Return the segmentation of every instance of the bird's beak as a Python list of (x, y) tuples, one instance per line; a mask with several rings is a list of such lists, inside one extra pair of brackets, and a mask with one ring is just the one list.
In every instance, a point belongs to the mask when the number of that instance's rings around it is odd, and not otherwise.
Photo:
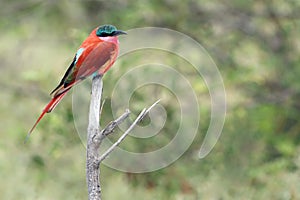
[(121, 30), (118, 30), (113, 32), (113, 36), (121, 35), (124, 34), (128, 34), (126, 32)]

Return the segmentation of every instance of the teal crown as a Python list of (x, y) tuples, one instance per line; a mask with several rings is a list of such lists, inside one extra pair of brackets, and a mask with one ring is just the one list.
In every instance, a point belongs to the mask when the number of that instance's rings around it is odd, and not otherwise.
[(96, 32), (96, 35), (100, 37), (115, 36), (122, 34), (126, 34), (126, 32), (120, 30), (116, 30), (118, 29), (114, 26), (112, 25), (105, 25), (98, 27), (98, 28)]

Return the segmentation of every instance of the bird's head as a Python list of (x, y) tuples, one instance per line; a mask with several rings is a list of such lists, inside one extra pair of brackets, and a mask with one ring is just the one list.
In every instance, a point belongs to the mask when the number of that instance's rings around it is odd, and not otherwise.
[(111, 25), (105, 25), (98, 27), (98, 28), (96, 32), (96, 35), (99, 37), (108, 37), (117, 36), (123, 34), (127, 34), (127, 33), (121, 30), (117, 30), (117, 28), (115, 26)]

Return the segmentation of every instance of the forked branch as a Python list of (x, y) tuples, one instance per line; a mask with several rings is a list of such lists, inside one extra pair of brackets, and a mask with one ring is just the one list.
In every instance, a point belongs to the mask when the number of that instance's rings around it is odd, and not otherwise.
[(110, 147), (101, 155), (99, 155), (99, 150), (101, 143), (103, 139), (114, 131), (116, 127), (124, 121), (130, 115), (130, 111), (127, 109), (118, 119), (114, 120), (107, 125), (104, 129), (100, 130), (99, 119), (102, 108), (100, 105), (103, 87), (102, 80), (102, 76), (94, 76), (92, 83), (92, 90), (90, 106), (89, 115), (89, 121), (87, 137), (87, 157), (86, 174), (88, 189), (88, 194), (89, 200), (101, 200), (100, 171), (100, 165), (103, 160), (119, 145), (125, 138), (129, 133), (149, 112), (154, 106), (158, 104), (159, 100), (157, 101), (148, 108), (143, 109), (135, 120), (130, 126), (114, 144)]

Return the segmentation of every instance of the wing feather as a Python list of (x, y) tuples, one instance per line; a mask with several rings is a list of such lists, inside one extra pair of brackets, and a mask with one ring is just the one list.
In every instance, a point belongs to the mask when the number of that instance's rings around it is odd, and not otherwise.
[(61, 94), (72, 87), (74, 85), (88, 77), (98, 70), (100, 74), (105, 73), (115, 61), (117, 56), (118, 50), (116, 44), (109, 42), (104, 42), (106, 41), (101, 42), (97, 41), (92, 43), (85, 47), (83, 51), (81, 51), (79, 56), (76, 54), (70, 66), (63, 77), (60, 83), (51, 93), (54, 97)]

